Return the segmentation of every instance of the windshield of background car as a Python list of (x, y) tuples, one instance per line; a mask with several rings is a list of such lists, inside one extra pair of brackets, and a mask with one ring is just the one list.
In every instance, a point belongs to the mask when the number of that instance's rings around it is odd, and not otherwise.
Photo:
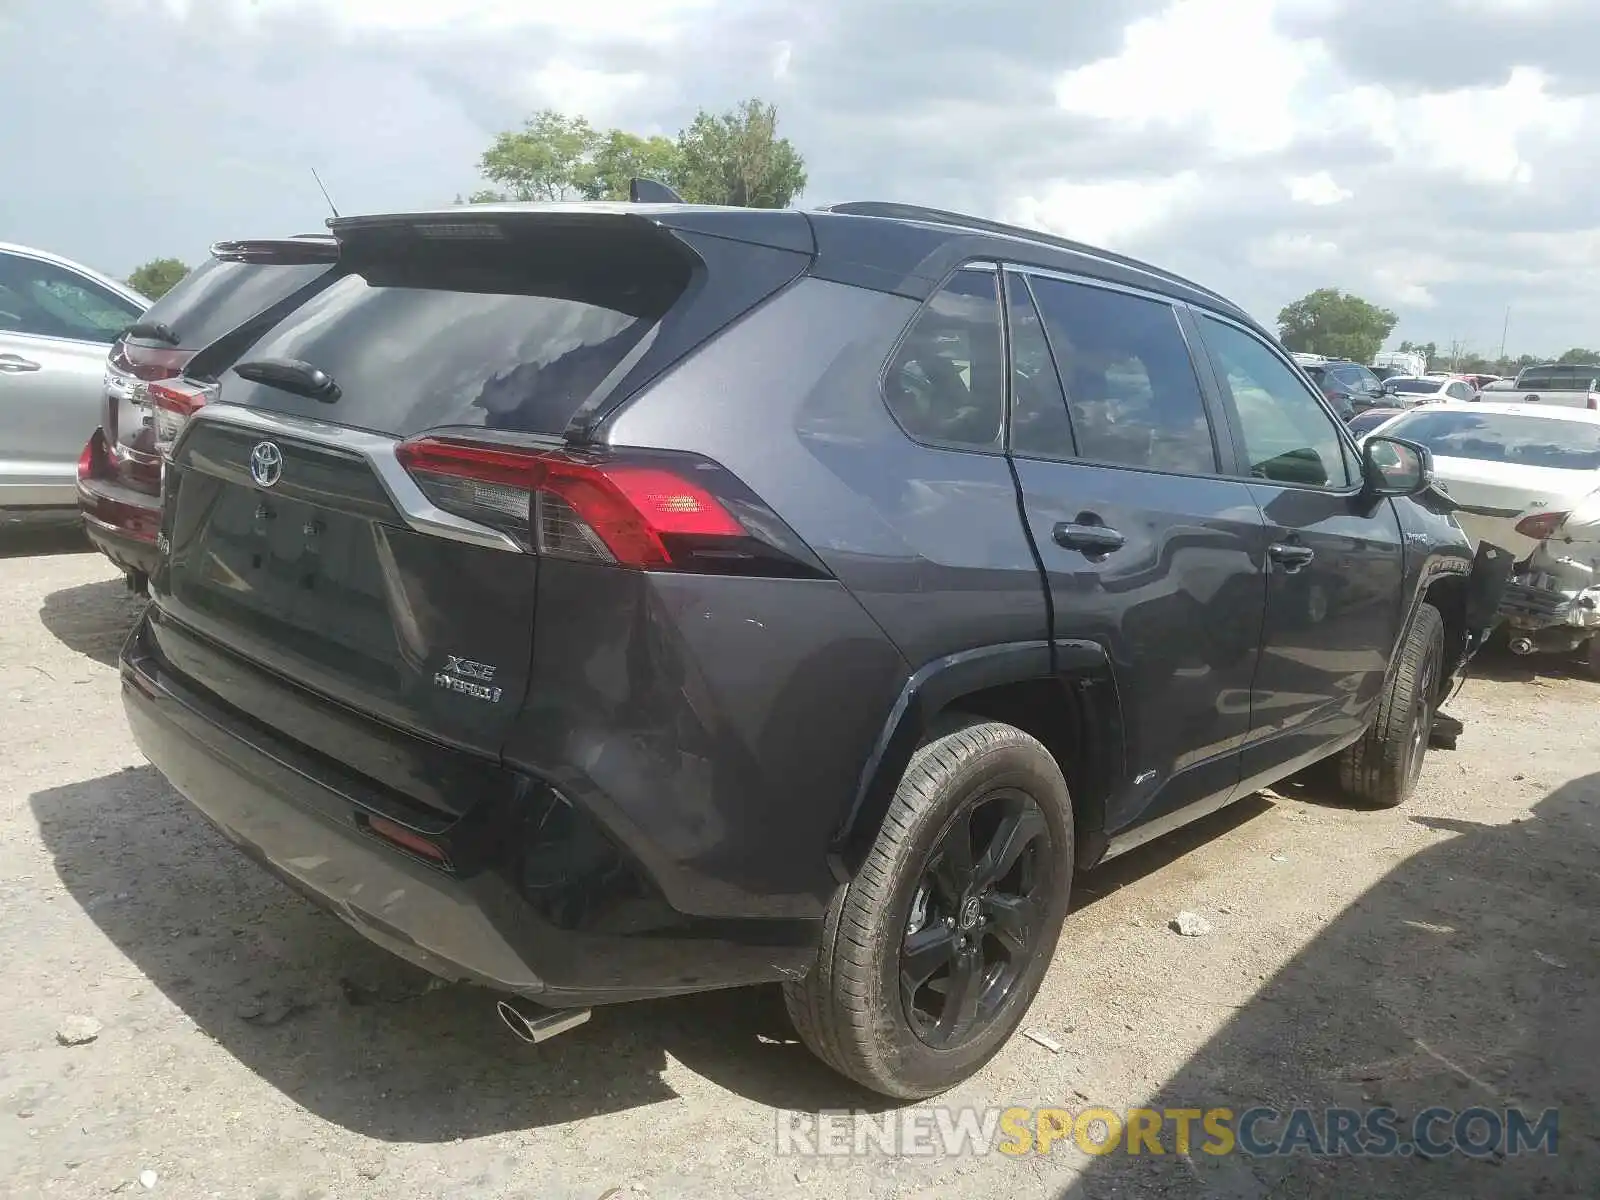
[(1410, 414), (1385, 430), (1385, 435), (1415, 441), (1429, 448), (1435, 456), (1569, 470), (1600, 470), (1600, 423), (1555, 418), (1486, 413), (1433, 411)]
[(1438, 392), (1443, 385), (1444, 381), (1426, 379), (1414, 379), (1392, 378), (1386, 382), (1388, 389), (1396, 393), (1411, 394), (1432, 394)]

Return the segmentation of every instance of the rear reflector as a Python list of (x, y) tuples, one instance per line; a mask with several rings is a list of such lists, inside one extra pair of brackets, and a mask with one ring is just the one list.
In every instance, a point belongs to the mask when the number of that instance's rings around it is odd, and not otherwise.
[(368, 830), (380, 838), (439, 865), (448, 865), (448, 859), (443, 849), (431, 841), (395, 822), (379, 816), (366, 815), (362, 820)]
[(1544, 512), (1525, 517), (1515, 525), (1515, 531), (1526, 537), (1541, 541), (1546, 540), (1555, 535), (1569, 514), (1565, 512)]
[[(634, 569), (796, 575), (822, 575), (821, 564), (785, 530), (781, 522), (720, 466), (689, 456), (627, 451), (597, 455), (424, 436), (400, 444), (396, 455), (430, 501), (445, 511), (501, 529), (526, 550), (548, 556), (612, 564)], [(741, 510), (762, 515), (753, 526), (734, 514)]]
[(194, 412), (214, 398), (217, 388), (215, 384), (205, 384), (182, 378), (148, 384), (147, 396), (154, 409), (155, 446), (162, 454), (170, 454), (174, 444)]

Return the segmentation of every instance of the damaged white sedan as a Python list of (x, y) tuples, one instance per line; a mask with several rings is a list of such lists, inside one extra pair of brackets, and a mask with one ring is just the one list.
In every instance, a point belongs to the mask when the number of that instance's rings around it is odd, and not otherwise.
[(1483, 540), (1513, 552), (1517, 565), (1502, 605), (1510, 647), (1516, 654), (1586, 652), (1590, 668), (1600, 673), (1600, 457), (1600, 412), (1571, 408), (1538, 408), (1521, 404), (1459, 403), (1433, 405), (1397, 416), (1371, 433), (1403, 438), (1426, 446), (1434, 456), (1435, 489), (1451, 500), (1455, 518), (1475, 544)]

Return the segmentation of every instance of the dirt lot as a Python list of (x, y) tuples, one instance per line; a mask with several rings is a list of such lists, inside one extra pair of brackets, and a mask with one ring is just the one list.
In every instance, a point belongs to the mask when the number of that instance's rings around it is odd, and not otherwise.
[[(548, 1200), (716, 1195), (760, 1197), (1465, 1196), (1594, 1195), (1600, 1177), (1597, 828), (1600, 805), (1600, 684), (1493, 662), (1451, 708), (1469, 724), (1459, 751), (1431, 756), (1417, 797), (1396, 813), (1360, 813), (1307, 796), (1260, 796), (1084, 878), (1055, 965), (1027, 1025), (1060, 1043), (1059, 1054), (1023, 1037), (946, 1102), (957, 1105), (1390, 1106), (1411, 1115), (1431, 1105), (1561, 1107), (1557, 1157), (1394, 1160), (1088, 1156), (1058, 1147), (1049, 1157), (800, 1159), (775, 1155), (775, 1111), (882, 1106), (832, 1077), (791, 1040), (777, 998), (764, 990), (613, 1009), (541, 1048), (520, 1045), (496, 1021), (489, 996), (464, 987), (435, 989), (238, 857), (143, 764), (123, 725), (113, 661), (137, 607), (99, 557), (25, 544), (0, 565), (0, 979), (0, 1192), (21, 1196), (526, 1196)], [(73, 1015), (101, 1023), (96, 1041), (62, 1047), (56, 1032)], [(1180, 939), (1166, 924), (1185, 908), (1211, 920), (1208, 936)]]

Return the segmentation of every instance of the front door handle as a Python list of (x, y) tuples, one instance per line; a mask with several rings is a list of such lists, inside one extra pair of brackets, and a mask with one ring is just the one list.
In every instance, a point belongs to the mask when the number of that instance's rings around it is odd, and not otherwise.
[(1119, 531), (1103, 525), (1062, 522), (1054, 526), (1053, 537), (1057, 544), (1066, 549), (1078, 551), (1090, 557), (1107, 555), (1124, 547), (1126, 539)]
[(1312, 562), (1316, 554), (1310, 547), (1287, 543), (1273, 543), (1268, 548), (1269, 557), (1283, 568), (1285, 573), (1294, 574)]
[(22, 373), (35, 372), (41, 370), (41, 364), (12, 353), (0, 353), (0, 372), (9, 373)]

